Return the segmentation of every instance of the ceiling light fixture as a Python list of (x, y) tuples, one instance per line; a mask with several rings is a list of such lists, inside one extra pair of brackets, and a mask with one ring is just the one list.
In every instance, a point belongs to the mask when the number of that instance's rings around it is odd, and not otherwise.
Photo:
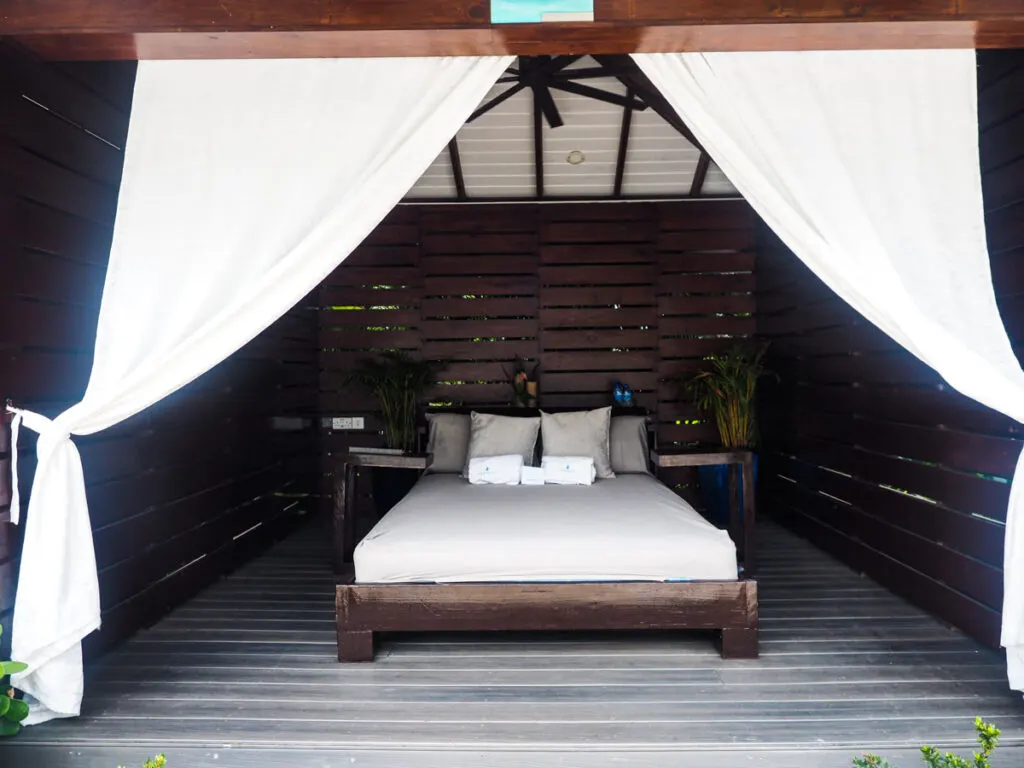
[(579, 165), (585, 162), (585, 156), (583, 152), (579, 150), (572, 150), (568, 155), (565, 161), (571, 165)]

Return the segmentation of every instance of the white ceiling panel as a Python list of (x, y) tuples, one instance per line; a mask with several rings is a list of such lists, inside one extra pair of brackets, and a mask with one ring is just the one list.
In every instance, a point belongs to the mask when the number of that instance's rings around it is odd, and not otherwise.
[(739, 193), (718, 166), (712, 162), (708, 170), (703, 187), (702, 193), (708, 195), (738, 195)]
[(629, 196), (678, 194), (685, 196), (689, 191), (700, 154), (696, 148), (658, 115), (654, 110), (650, 108), (633, 114), (623, 182), (623, 194)]
[[(548, 197), (606, 197), (612, 195), (623, 111), (620, 107), (593, 98), (550, 89), (565, 124), (555, 130), (543, 122), (544, 191)], [(532, 90), (525, 89), (459, 130), (457, 139), (468, 198), (532, 198), (535, 194), (535, 180)], [(650, 108), (633, 113), (622, 190), (627, 197), (688, 195), (700, 152)], [(411, 190), (410, 198), (454, 199), (457, 191), (447, 150), (440, 155)], [(710, 165), (702, 193), (709, 195), (733, 195), (737, 192), (715, 164)], [(613, 77), (578, 80), (582, 84), (621, 96), (626, 94), (625, 86)], [(481, 103), (485, 103), (509, 89), (510, 84), (495, 85)], [(598, 66), (591, 57), (583, 57), (567, 69)], [(580, 151), (586, 160), (573, 166), (566, 160), (572, 151)]]
[[(534, 184), (532, 125), (532, 94), (525, 89), (473, 122), (465, 125), (458, 133), (457, 138), (468, 197), (510, 197), (517, 198), (534, 196)], [(493, 87), (483, 101), (488, 101), (506, 90), (510, 85), (503, 84)]]
[(457, 191), (454, 176), (447, 148), (439, 155), (412, 188), (408, 194), (409, 198), (429, 198), (452, 199), (457, 198)]

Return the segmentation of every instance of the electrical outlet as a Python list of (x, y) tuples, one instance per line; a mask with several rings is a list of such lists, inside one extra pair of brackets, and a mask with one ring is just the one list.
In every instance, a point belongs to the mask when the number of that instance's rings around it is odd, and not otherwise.
[(348, 431), (363, 430), (365, 427), (365, 421), (364, 417), (334, 417), (332, 420), (331, 429), (339, 431)]

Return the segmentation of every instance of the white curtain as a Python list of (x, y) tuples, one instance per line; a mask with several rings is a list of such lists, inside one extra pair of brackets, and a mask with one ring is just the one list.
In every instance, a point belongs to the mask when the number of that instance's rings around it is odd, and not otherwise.
[[(736, 187), (795, 254), (842, 298), (964, 394), (1019, 421), (1024, 421), (1024, 376), (1013, 352), (995, 303), (985, 236), (979, 163), (975, 55), (973, 50), (682, 54), (634, 54), (634, 59), (670, 102)], [(1024, 690), (1024, 477), (1019, 460), (1007, 515), (1002, 643), (1007, 651), (1011, 687)]]
[(30, 666), (14, 683), (33, 698), (32, 722), (78, 714), (82, 697), (81, 639), (101, 624), (97, 577), (80, 458), (69, 436), (95, 433), (126, 419), (190, 382), (247, 343), (310, 291), (360, 243), (428, 167), (509, 64), (509, 57), (490, 58), (145, 62), (139, 64), (112, 247), (100, 313), (92, 374), (83, 401), (52, 420), (23, 411), (16, 418), (39, 433), (37, 469), (28, 513), (13, 626), (13, 657)]

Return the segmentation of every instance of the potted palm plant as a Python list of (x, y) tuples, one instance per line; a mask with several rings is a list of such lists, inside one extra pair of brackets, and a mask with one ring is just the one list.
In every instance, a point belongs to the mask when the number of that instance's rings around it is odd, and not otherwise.
[[(364, 387), (377, 399), (383, 424), (385, 447), (410, 453), (416, 449), (419, 414), (428, 390), (437, 382), (437, 377), (447, 366), (446, 361), (418, 360), (401, 351), (391, 351), (361, 361), (349, 378)], [(374, 497), (379, 515), (384, 514), (406, 494), (416, 478), (408, 472), (377, 467), (372, 473)]]
[[(681, 381), (685, 390), (690, 395), (701, 414), (714, 419), (724, 449), (755, 449), (758, 439), (756, 412), (756, 393), (759, 380), (769, 374), (762, 363), (768, 345), (756, 347), (746, 344), (737, 344), (728, 350), (709, 359), (710, 366)], [(716, 521), (724, 523), (728, 518), (727, 468), (723, 466), (699, 467), (700, 488), (709, 512)], [(755, 477), (757, 467), (755, 454)]]

